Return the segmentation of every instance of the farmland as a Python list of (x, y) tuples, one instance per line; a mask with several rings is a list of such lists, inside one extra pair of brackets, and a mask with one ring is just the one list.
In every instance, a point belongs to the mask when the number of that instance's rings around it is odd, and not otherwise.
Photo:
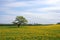
[(47, 26), (22, 26), (19, 28), (18, 28), (15, 26), (0, 26), (0, 40), (60, 40), (60, 25), (49, 25)]

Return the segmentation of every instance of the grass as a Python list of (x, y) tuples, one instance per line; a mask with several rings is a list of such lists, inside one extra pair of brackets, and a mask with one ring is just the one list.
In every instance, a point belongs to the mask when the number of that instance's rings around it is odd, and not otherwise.
[(48, 26), (23, 26), (19, 28), (18, 28), (15, 26), (0, 26), (0, 40), (60, 40), (60, 25), (50, 25)]

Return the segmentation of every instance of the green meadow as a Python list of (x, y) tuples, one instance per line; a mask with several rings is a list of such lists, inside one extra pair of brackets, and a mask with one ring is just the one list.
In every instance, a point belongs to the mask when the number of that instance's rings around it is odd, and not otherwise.
[(18, 26), (0, 26), (0, 40), (60, 40), (60, 25), (48, 25), (46, 26), (22, 26), (19, 28), (16, 27)]

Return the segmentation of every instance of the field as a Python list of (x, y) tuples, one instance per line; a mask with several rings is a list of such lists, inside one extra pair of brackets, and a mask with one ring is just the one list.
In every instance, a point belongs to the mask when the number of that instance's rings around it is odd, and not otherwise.
[(60, 40), (60, 25), (49, 25), (47, 26), (22, 26), (19, 28), (18, 28), (15, 26), (0, 26), (0, 40)]

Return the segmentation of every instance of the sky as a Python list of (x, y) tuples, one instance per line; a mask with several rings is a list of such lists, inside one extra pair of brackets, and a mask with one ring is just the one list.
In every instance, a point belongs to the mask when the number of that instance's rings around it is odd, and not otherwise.
[(0, 24), (9, 24), (13, 22), (15, 20), (16, 16), (24, 16), (28, 21), (28, 23), (32, 23), (32, 24), (36, 23), (41, 24), (54, 24), (58, 22), (60, 22), (60, 0), (0, 0)]

